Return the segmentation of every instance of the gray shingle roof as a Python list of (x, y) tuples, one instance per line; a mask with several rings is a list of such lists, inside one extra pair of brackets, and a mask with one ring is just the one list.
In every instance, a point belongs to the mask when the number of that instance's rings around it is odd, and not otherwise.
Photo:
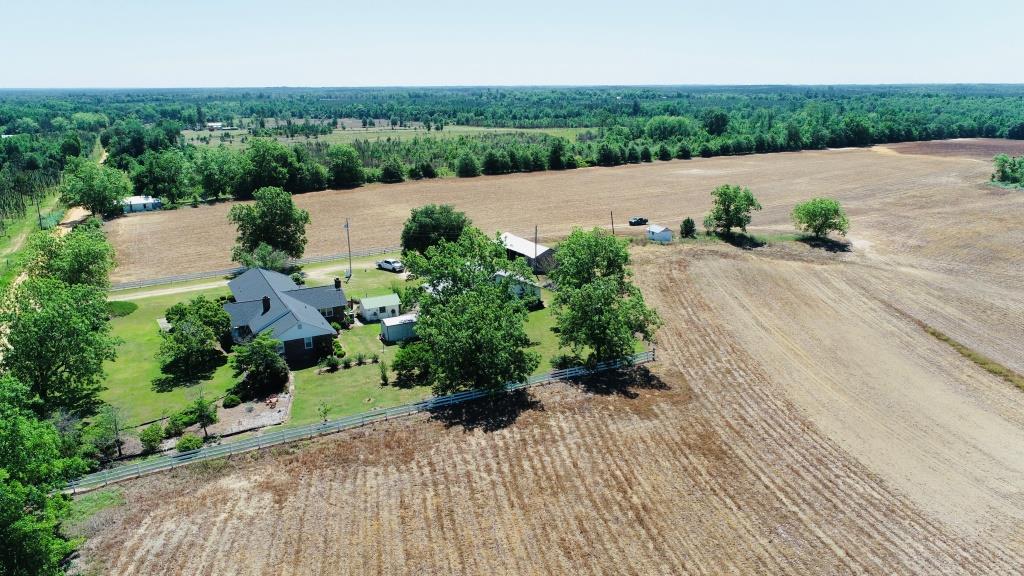
[(347, 301), (343, 289), (336, 289), (330, 286), (307, 287), (301, 288), (287, 292), (288, 295), (315, 308), (320, 309), (347, 306)]
[[(335, 334), (334, 330), (317, 309), (345, 305), (346, 299), (343, 290), (336, 290), (333, 286), (301, 289), (289, 277), (279, 273), (261, 269), (250, 269), (229, 282), (229, 287), (237, 302), (225, 303), (224, 307), (231, 317), (233, 326), (248, 326), (254, 335), (269, 330), (274, 338), (280, 339), (283, 334), (297, 324), (304, 324), (318, 329), (321, 334)], [(269, 309), (264, 313), (263, 297), (269, 298)]]

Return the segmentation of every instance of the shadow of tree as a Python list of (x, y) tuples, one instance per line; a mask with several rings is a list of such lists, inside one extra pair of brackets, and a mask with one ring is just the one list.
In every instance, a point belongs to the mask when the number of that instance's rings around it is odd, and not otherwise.
[(849, 252), (851, 249), (851, 244), (847, 241), (838, 241), (826, 237), (820, 238), (812, 236), (805, 236), (797, 239), (797, 241), (803, 243), (812, 248), (820, 249), (835, 253), (840, 252)]
[(669, 390), (670, 386), (653, 373), (645, 366), (633, 366), (603, 372), (593, 373), (573, 381), (572, 384), (581, 388), (588, 393), (600, 395), (617, 395), (632, 399), (639, 395), (634, 390)]
[(730, 232), (728, 233), (717, 233), (718, 238), (724, 242), (738, 248), (746, 250), (763, 247), (766, 243), (752, 235), (745, 233)]
[(164, 367), (161, 375), (153, 379), (152, 385), (156, 392), (168, 392), (182, 386), (191, 386), (212, 378), (215, 371), (221, 366), (227, 363), (227, 355), (217, 349), (216, 354), (211, 354), (206, 358), (200, 360), (189, 370), (184, 366), (173, 363)]
[(468, 431), (480, 429), (487, 433), (503, 429), (514, 423), (520, 415), (529, 410), (544, 410), (542, 403), (534, 398), (526, 388), (509, 392), (500, 392), (487, 397), (431, 411), (431, 419), (441, 422), (447, 427), (461, 426)]

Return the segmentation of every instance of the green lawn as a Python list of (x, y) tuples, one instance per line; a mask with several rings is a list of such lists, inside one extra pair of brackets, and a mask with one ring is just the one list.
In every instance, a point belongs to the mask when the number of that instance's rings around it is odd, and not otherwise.
[[(121, 409), (126, 422), (136, 424), (157, 418), (183, 408), (196, 394), (196, 387), (180, 387), (167, 392), (157, 392), (152, 382), (160, 373), (156, 355), (161, 341), (156, 322), (170, 306), (202, 294), (212, 298), (229, 292), (226, 286), (165, 295), (132, 298), (139, 308), (126, 316), (112, 319), (112, 333), (125, 341), (118, 348), (118, 359), (106, 365), (108, 376), (102, 398)], [(431, 395), (428, 388), (403, 389), (380, 385), (379, 367), (369, 360), (374, 353), (390, 365), (399, 346), (384, 346), (379, 339), (380, 324), (370, 324), (343, 331), (339, 337), (348, 358), (353, 360), (360, 351), (366, 355), (368, 364), (318, 375), (315, 367), (295, 371), (295, 393), (289, 425), (307, 424), (319, 420), (318, 408), (323, 402), (329, 406), (329, 418), (336, 418), (369, 410), (417, 401)], [(553, 357), (560, 351), (552, 312), (550, 307), (530, 312), (525, 329), (541, 359), (535, 374), (551, 371)], [(359, 259), (351, 282), (345, 288), (348, 295), (358, 297), (388, 293), (393, 283), (402, 281), (397, 275), (373, 269), (372, 259)], [(200, 384), (208, 395), (219, 396), (235, 384), (227, 364), (218, 368), (211, 379)], [(338, 269), (346, 269), (348, 264), (335, 262), (306, 267), (310, 285), (327, 284)], [(545, 290), (542, 297), (549, 304), (553, 294)]]
[(169, 391), (159, 392), (154, 388), (153, 380), (161, 375), (157, 355), (161, 339), (156, 320), (164, 316), (166, 309), (176, 303), (202, 294), (212, 298), (229, 292), (223, 287), (208, 290), (133, 299), (139, 308), (126, 316), (114, 318), (111, 322), (112, 334), (124, 340), (117, 348), (117, 360), (105, 363), (107, 377), (101, 398), (120, 409), (125, 422), (132, 425), (159, 418), (185, 407), (196, 396), (199, 386), (208, 396), (220, 396), (235, 384), (228, 364), (218, 367), (211, 379), (194, 386), (177, 387)]
[[(374, 409), (388, 407), (417, 401), (432, 395), (428, 387), (405, 389), (380, 385), (379, 367), (374, 364), (368, 364), (317, 375), (317, 367), (295, 371), (295, 393), (289, 425), (301, 425), (319, 421), (318, 409), (322, 402), (329, 406), (329, 418), (333, 419)], [(529, 313), (526, 330), (534, 345), (531, 349), (541, 356), (535, 375), (552, 370), (551, 360), (559, 350), (557, 334), (552, 331), (554, 319), (549, 307)], [(390, 366), (398, 345), (383, 346), (379, 338), (380, 331), (379, 324), (369, 324), (344, 331), (340, 337), (347, 358), (354, 360), (357, 353), (362, 352), (369, 358), (375, 352)], [(548, 299), (551, 295), (545, 291), (544, 298)]]

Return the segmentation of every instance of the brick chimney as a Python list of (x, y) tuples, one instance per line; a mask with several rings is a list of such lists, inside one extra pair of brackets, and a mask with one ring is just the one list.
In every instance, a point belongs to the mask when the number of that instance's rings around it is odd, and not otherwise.
[(267, 296), (262, 296), (262, 314), (266, 314), (270, 311), (271, 305), (270, 298)]
[(341, 280), (339, 277), (335, 277), (334, 280), (334, 285), (335, 289), (340, 291), (341, 289)]

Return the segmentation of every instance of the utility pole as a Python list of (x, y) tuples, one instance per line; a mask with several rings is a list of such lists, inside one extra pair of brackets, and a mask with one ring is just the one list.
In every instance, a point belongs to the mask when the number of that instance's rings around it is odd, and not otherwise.
[(37, 211), (38, 225), (41, 230), (43, 227), (39, 199), (38, 190), (34, 195)]
[(349, 227), (349, 220), (347, 217), (346, 219), (344, 227), (346, 233), (346, 237), (348, 248), (348, 254), (349, 266), (348, 271), (346, 277), (346, 282), (350, 280), (352, 276), (352, 257)]
[(615, 235), (614, 215), (612, 210), (611, 212), (610, 210), (611, 224), (611, 225), (613, 236)]

